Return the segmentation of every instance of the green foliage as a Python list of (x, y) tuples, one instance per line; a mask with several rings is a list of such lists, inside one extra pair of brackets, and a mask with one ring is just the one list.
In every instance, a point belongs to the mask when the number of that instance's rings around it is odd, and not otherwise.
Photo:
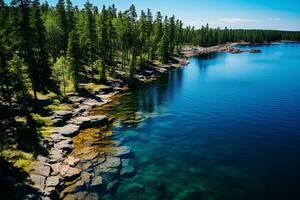
[(66, 92), (71, 91), (72, 91), (72, 87), (73, 85), (71, 77), (70, 63), (68, 61), (64, 56), (61, 56), (61, 57), (57, 59), (53, 66), (53, 76), (54, 78), (57, 82), (59, 86), (60, 90), (63, 94), (65, 96), (66, 96)]

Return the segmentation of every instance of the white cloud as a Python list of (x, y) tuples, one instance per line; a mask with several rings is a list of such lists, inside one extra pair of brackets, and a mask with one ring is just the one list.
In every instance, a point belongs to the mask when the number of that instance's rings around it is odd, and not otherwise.
[(282, 19), (278, 18), (269, 18), (266, 20), (271, 21), (280, 21)]
[(220, 18), (218, 21), (225, 23), (231, 24), (245, 22), (254, 22), (258, 21), (256, 19), (242, 18)]

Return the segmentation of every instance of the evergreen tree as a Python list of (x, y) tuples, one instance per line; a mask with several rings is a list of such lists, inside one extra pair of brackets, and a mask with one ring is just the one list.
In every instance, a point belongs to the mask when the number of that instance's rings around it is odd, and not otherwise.
[(56, 5), (56, 9), (58, 24), (60, 28), (62, 31), (61, 45), (60, 50), (65, 53), (67, 49), (68, 43), (68, 31), (69, 33), (68, 25), (68, 21), (66, 12), (65, 7), (65, 1), (63, 0), (58, 0), (58, 4)]
[(158, 46), (159, 50), (159, 60), (164, 64), (168, 62), (169, 40), (169, 28), (168, 19), (169, 18), (165, 17), (164, 24), (164, 30), (163, 35), (160, 41)]
[(93, 66), (96, 59), (95, 56), (97, 40), (96, 28), (95, 19), (94, 15), (92, 11), (93, 8), (91, 3), (88, 0), (85, 5), (85, 17), (86, 21), (85, 24), (85, 28), (84, 32), (86, 36), (85, 37), (86, 39), (87, 53), (89, 56), (88, 62), (90, 63), (92, 67), (91, 70), (92, 78), (93, 80), (93, 73), (94, 69)]
[(147, 47), (147, 20), (145, 12), (142, 9), (139, 21), (139, 31), (138, 29), (139, 35), (139, 40), (140, 62), (142, 63), (144, 62), (143, 57), (144, 52)]
[(80, 79), (80, 74), (82, 65), (81, 60), (81, 49), (80, 49), (78, 36), (76, 32), (76, 30), (74, 30), (70, 32), (68, 42), (67, 57), (70, 67), (70, 69), (73, 80), (75, 90), (78, 91), (79, 87)]
[(50, 77), (51, 73), (50, 68), (48, 61), (48, 53), (46, 49), (45, 30), (41, 16), (40, 5), (39, 0), (34, 0), (33, 5), (33, 15), (34, 23), (35, 43), (34, 48), (36, 52), (36, 68), (38, 71), (34, 72), (38, 74), (38, 81), (37, 86), (39, 90), (45, 90), (48, 85), (49, 87), (50, 83)]

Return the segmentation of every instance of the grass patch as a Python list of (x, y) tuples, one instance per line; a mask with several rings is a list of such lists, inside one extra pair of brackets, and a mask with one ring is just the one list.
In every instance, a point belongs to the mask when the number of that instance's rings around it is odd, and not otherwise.
[(99, 91), (102, 89), (105, 89), (109, 87), (109, 86), (101, 84), (89, 83), (85, 84), (80, 84), (81, 87), (87, 90), (92, 92)]
[(22, 151), (14, 149), (15, 150), (8, 149), (7, 150), (3, 150), (0, 154), (4, 159), (13, 164), (14, 167), (22, 169), (27, 172), (30, 172), (31, 168), (32, 169), (34, 161), (33, 155), (29, 153), (26, 153)]

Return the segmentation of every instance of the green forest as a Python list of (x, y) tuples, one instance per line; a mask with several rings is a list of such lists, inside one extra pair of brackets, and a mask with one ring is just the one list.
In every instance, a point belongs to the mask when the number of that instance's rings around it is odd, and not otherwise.
[[(182, 48), (188, 45), (207, 47), (232, 42), (266, 43), (281, 40), (300, 41), (300, 32), (265, 30), (243, 30), (210, 28), (208, 24), (201, 27), (200, 29), (184, 25), (182, 21), (174, 16), (164, 16), (161, 12), (154, 13), (149, 9), (137, 11), (134, 5), (126, 10), (118, 11), (114, 5), (99, 8), (87, 1), (82, 8), (72, 4), (71, 0), (58, 0), (57, 5), (50, 5), (46, 2), (41, 4), (38, 0), (12, 0), (9, 5), (0, 0), (0, 127), (1, 133), (0, 150), (18, 149), (22, 152), (39, 152), (33, 144), (37, 138), (44, 137), (42, 128), (49, 123), (46, 117), (49, 110), (59, 109), (60, 104), (66, 100), (69, 93), (80, 92), (85, 84), (93, 83), (98, 84), (105, 84), (109, 78), (119, 76), (121, 72), (129, 85), (135, 83), (135, 73), (150, 63), (161, 64), (168, 64), (170, 55), (181, 55)], [(12, 155), (8, 150), (0, 155), (6, 159), (13, 159), (17, 157), (20, 161), (18, 166), (22, 167), (26, 170), (27, 155)], [(45, 98), (50, 101), (45, 105)], [(13, 134), (14, 139), (10, 139)]]

